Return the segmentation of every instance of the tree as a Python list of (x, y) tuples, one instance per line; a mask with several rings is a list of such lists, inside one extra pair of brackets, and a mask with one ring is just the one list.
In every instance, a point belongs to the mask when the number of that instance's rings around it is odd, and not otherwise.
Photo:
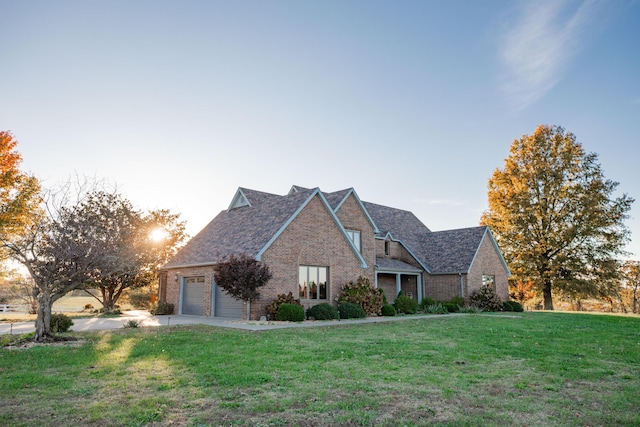
[(552, 291), (572, 298), (603, 295), (618, 273), (616, 256), (624, 254), (623, 246), (629, 241), (629, 232), (624, 223), (634, 200), (625, 194), (618, 197), (612, 196), (619, 184), (606, 179), (594, 153), (586, 153), (574, 135), (557, 126), (540, 125), (532, 135), (524, 135), (513, 143), (503, 169), (496, 169), (488, 183), (488, 210), (483, 213), (481, 223), (490, 227), (501, 248), (515, 280), (533, 281), (543, 297), (545, 309), (553, 310)]
[(533, 290), (534, 284), (531, 280), (524, 282), (521, 280), (516, 280), (514, 284), (510, 283), (510, 297), (514, 300), (520, 303), (524, 308), (526, 302), (536, 297), (536, 292)]
[(214, 270), (214, 279), (217, 285), (224, 289), (228, 294), (237, 299), (248, 302), (259, 297), (259, 293), (258, 288), (266, 285), (271, 278), (272, 274), (268, 266), (258, 261), (254, 258), (244, 255), (237, 256), (231, 255), (228, 259), (217, 264)]
[(2, 245), (11, 257), (25, 266), (33, 280), (38, 304), (35, 340), (40, 341), (51, 338), (51, 309), (54, 302), (73, 290), (91, 287), (104, 288), (103, 299), (107, 304), (114, 303), (121, 294), (123, 289), (137, 285), (150, 277), (150, 271), (172, 253), (170, 248), (159, 248), (149, 243), (149, 230), (159, 224), (175, 231), (175, 242), (184, 240), (184, 224), (177, 222), (177, 216), (162, 210), (145, 215), (134, 209), (128, 201), (116, 193), (106, 191), (101, 183), (74, 183), (70, 181), (57, 190), (47, 190), (42, 198), (42, 206), (25, 219), (21, 234), (3, 235)]
[[(97, 288), (102, 296), (98, 299), (106, 311), (112, 311), (119, 299), (127, 289), (134, 289), (149, 285), (156, 279), (158, 267), (164, 263), (174, 254), (177, 247), (186, 237), (184, 223), (178, 221), (179, 216), (164, 210), (160, 210), (145, 214), (135, 209), (132, 203), (116, 192), (92, 191), (75, 211), (75, 222), (83, 231), (79, 243), (83, 245), (88, 253), (92, 253), (96, 258), (91, 278), (84, 284), (86, 288)], [(154, 240), (152, 232), (161, 229), (163, 240)]]
[(63, 207), (59, 209), (51, 209), (55, 205), (45, 203), (46, 208), (33, 215), (24, 231), (19, 237), (4, 241), (3, 245), (9, 252), (11, 257), (25, 266), (33, 280), (38, 305), (34, 341), (44, 341), (52, 338), (51, 317), (53, 303), (72, 290), (80, 288), (91, 279), (91, 274), (94, 270), (96, 258), (94, 253), (88, 252), (80, 242), (83, 230), (73, 221), (74, 207)]
[(40, 186), (37, 179), (20, 171), (19, 166), (22, 160), (21, 156), (16, 150), (17, 142), (11, 133), (6, 131), (0, 131), (0, 237), (2, 241), (10, 240), (21, 234), (29, 224), (31, 214), (37, 210), (41, 201), (40, 194)]
[(628, 305), (633, 313), (637, 314), (640, 313), (640, 261), (634, 261), (630, 260), (623, 263), (622, 270), (623, 286), (621, 290), (621, 294), (623, 303), (622, 305)]

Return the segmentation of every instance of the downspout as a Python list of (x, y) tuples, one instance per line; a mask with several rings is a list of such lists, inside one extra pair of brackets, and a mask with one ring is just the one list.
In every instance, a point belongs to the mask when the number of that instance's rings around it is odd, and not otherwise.
[(460, 294), (462, 298), (465, 298), (464, 293), (464, 281), (462, 273), (459, 273), (460, 281)]

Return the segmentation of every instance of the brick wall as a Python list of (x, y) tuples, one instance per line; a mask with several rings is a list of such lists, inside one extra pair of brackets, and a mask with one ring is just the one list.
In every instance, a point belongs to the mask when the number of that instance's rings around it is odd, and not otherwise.
[[(438, 301), (447, 301), (456, 296), (460, 296), (461, 292), (461, 288), (460, 284), (461, 278), (459, 275), (435, 275), (423, 274), (424, 284), (424, 296), (432, 298)], [(462, 274), (462, 280), (466, 282), (466, 275)]]
[(367, 269), (363, 271), (362, 275), (368, 278), (372, 284), (375, 282), (375, 265), (376, 241), (373, 228), (364, 213), (360, 205), (352, 193), (340, 207), (336, 214), (345, 229), (352, 230), (356, 230), (361, 232), (361, 253), (367, 264)]
[[(260, 290), (261, 296), (259, 301), (252, 302), (252, 319), (266, 314), (266, 306), (281, 293), (291, 292), (298, 297), (298, 274), (299, 266), (304, 265), (329, 267), (329, 280), (328, 299), (317, 301), (301, 300), (305, 308), (320, 302), (334, 302), (343, 284), (356, 279), (361, 275), (365, 275), (374, 268), (372, 264), (366, 269), (362, 268), (359, 260), (330, 214), (316, 195), (264, 253), (262, 259), (271, 269), (274, 274), (270, 282)], [(363, 245), (367, 237), (363, 236)]]
[(508, 289), (508, 279), (504, 268), (498, 253), (493, 245), (489, 236), (485, 236), (469, 273), (468, 284), (465, 290), (465, 297), (469, 297), (473, 292), (482, 286), (482, 275), (491, 275), (495, 277), (496, 293), (503, 301), (509, 300)]

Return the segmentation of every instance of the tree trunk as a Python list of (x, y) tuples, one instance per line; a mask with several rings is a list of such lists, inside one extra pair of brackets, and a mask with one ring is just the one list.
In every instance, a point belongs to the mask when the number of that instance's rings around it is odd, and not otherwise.
[(34, 341), (43, 341), (51, 337), (51, 315), (53, 302), (51, 296), (48, 292), (42, 292), (42, 290), (38, 296), (38, 302), (37, 317), (35, 325), (35, 334)]
[(104, 312), (109, 312), (113, 311), (115, 303), (113, 299), (113, 290), (110, 289), (106, 287), (102, 287), (100, 288), (102, 295), (102, 302), (104, 310)]
[(552, 291), (551, 293), (552, 287), (551, 282), (549, 279), (545, 279), (543, 287), (544, 310), (554, 310), (552, 296)]

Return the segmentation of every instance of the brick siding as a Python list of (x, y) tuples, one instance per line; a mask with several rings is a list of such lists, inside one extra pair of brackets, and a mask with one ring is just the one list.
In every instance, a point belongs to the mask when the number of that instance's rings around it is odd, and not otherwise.
[[(367, 269), (362, 268), (359, 260), (332, 217), (316, 195), (264, 253), (262, 259), (271, 269), (274, 274), (270, 282), (260, 290), (261, 296), (259, 300), (252, 302), (251, 313), (252, 318), (258, 318), (266, 313), (266, 306), (276, 298), (278, 294), (292, 292), (297, 298), (299, 290), (298, 285), (298, 273), (300, 265), (321, 266), (329, 268), (328, 300), (300, 300), (306, 308), (321, 302), (334, 303), (341, 289), (342, 285), (356, 279), (361, 275), (367, 275), (369, 271), (373, 272), (373, 265), (369, 265)], [(363, 246), (370, 247), (366, 237), (363, 232)]]

